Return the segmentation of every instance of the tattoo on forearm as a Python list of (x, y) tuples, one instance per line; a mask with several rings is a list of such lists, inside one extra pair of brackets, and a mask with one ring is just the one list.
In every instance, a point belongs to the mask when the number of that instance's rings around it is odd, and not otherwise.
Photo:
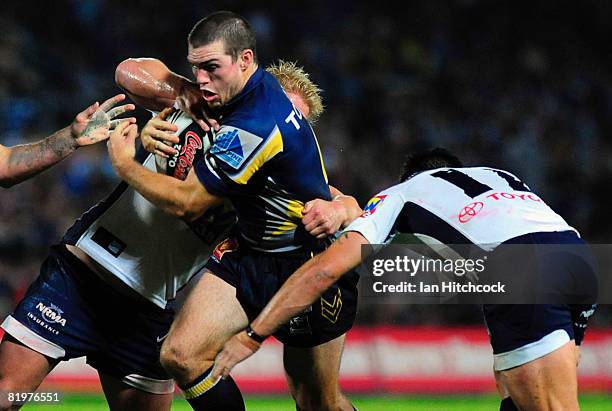
[(75, 148), (73, 140), (68, 131), (65, 129), (59, 131), (39, 142), (30, 144), (19, 145), (12, 148), (11, 153), (8, 159), (8, 173), (11, 180), (18, 182), (47, 168), (69, 155)]

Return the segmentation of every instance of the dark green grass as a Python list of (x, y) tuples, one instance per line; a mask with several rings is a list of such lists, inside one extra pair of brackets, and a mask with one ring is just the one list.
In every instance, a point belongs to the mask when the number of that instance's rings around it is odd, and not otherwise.
[[(499, 400), (494, 395), (462, 395), (460, 396), (350, 396), (360, 411), (396, 411), (400, 410), (423, 411), (488, 411), (497, 410), (499, 406)], [(66, 394), (61, 404), (55, 405), (27, 405), (22, 409), (33, 411), (82, 411), (107, 410), (108, 408), (102, 395), (88, 395)], [(295, 411), (292, 401), (286, 397), (271, 397), (247, 396), (247, 411)], [(581, 407), (584, 411), (612, 411), (612, 394), (583, 394), (580, 399)], [(182, 398), (177, 397), (173, 403), (172, 411), (187, 411), (192, 409)]]

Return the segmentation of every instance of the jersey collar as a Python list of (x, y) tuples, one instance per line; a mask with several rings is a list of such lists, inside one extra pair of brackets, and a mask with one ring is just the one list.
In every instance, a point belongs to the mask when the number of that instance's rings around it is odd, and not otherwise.
[(223, 106), (221, 110), (222, 114), (226, 114), (234, 109), (239, 102), (244, 99), (244, 97), (254, 90), (263, 80), (265, 72), (259, 65), (255, 72), (251, 76), (240, 93), (233, 97), (228, 103)]

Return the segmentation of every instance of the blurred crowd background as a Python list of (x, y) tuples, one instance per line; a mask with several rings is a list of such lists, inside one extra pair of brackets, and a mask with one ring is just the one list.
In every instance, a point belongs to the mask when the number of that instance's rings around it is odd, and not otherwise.
[[(299, 62), (322, 89), (326, 111), (316, 126), (331, 183), (365, 204), (371, 195), (395, 182), (405, 154), (438, 145), (456, 151), (468, 164), (496, 166), (516, 173), (590, 242), (609, 243), (612, 236), (609, 183), (612, 179), (612, 30), (612, 3), (604, 0), (563, 1), (439, 0), (395, 2), (326, 1), (314, 0), (301, 5), (278, 1), (175, 1), (171, 2), (80, 0), (8, 1), (0, 7), (0, 143), (10, 145), (35, 141), (70, 123), (75, 114), (96, 100), (102, 100), (119, 92), (114, 83), (114, 67), (126, 57), (147, 56), (163, 59), (174, 71), (191, 76), (186, 60), (186, 35), (195, 22), (213, 10), (228, 9), (247, 16), (257, 33), (259, 58), (264, 66), (280, 58)], [(108, 194), (117, 182), (103, 146), (80, 150), (60, 165), (29, 182), (0, 193), (0, 317), (4, 317), (36, 275), (50, 244), (54, 243), (81, 213)], [(465, 324), (481, 322), (477, 306), (362, 306), (359, 321), (399, 324)], [(604, 306), (594, 318), (593, 326), (612, 326), (612, 311)], [(144, 125), (148, 113), (138, 111), (139, 125)]]

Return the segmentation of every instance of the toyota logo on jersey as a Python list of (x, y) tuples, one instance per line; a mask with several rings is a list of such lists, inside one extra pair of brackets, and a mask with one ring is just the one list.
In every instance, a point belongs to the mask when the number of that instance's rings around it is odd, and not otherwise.
[(467, 223), (469, 221), (474, 217), (481, 211), (484, 206), (484, 202), (474, 202), (467, 205), (459, 212), (458, 216), (459, 222), (463, 223)]
[(365, 217), (373, 214), (376, 210), (379, 205), (383, 202), (386, 197), (386, 195), (378, 195), (369, 200), (369, 201), (364, 209), (363, 214), (362, 212), (361, 217)]

